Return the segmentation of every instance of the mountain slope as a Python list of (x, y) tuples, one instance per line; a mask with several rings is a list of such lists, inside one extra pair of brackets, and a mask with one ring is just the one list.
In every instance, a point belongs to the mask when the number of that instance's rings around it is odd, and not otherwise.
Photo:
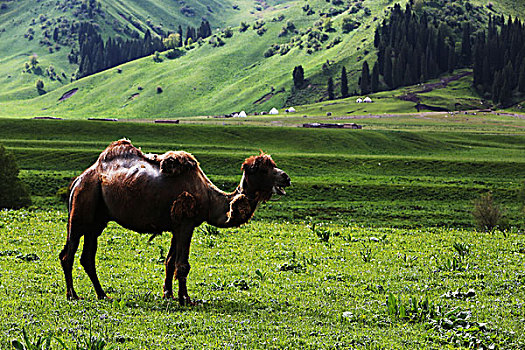
[[(72, 76), (78, 68), (78, 64), (71, 64), (68, 59), (71, 49), (78, 49), (76, 29), (80, 21), (90, 21), (100, 28), (101, 35), (106, 38), (119, 35), (125, 38), (140, 36), (147, 30), (159, 33), (175, 32), (180, 25), (185, 33), (187, 26), (197, 27), (203, 19), (209, 20), (213, 27), (224, 27), (228, 25), (237, 25), (243, 20), (257, 17), (259, 12), (264, 10), (259, 1), (251, 0), (226, 0), (222, 1), (208, 0), (175, 1), (171, 0), (103, 0), (97, 1), (61, 0), (57, 1), (45, 0), (36, 2), (29, 0), (0, 1), (0, 101), (38, 97), (39, 93), (35, 87), (36, 80), (41, 79), (44, 83), (44, 91), (51, 91), (70, 82)], [(38, 55), (38, 70), (28, 70), (24, 67), (32, 55)], [(50, 65), (60, 79), (51, 78), (46, 72)], [(272, 0), (264, 3), (268, 7), (285, 1), (283, 0)], [(58, 40), (52, 36), (58, 27)]]
[[(31, 115), (45, 107), (45, 115), (112, 116), (120, 118), (133, 117), (178, 117), (188, 115), (217, 114), (245, 109), (249, 112), (268, 110), (274, 106), (282, 106), (290, 93), (293, 67), (302, 63), (307, 78), (312, 85), (324, 84), (327, 76), (340, 69), (341, 64), (349, 64), (353, 66), (349, 71), (351, 85), (357, 83), (360, 61), (373, 50), (370, 34), (374, 23), (378, 21), (389, 0), (363, 1), (363, 8), (370, 8), (371, 14), (366, 16), (363, 10), (354, 16), (362, 24), (348, 35), (341, 32), (342, 17), (348, 16), (346, 12), (332, 17), (334, 31), (326, 32), (311, 28), (319, 26), (320, 13), (329, 11), (334, 6), (322, 0), (308, 2), (317, 13), (308, 16), (302, 8), (304, 2), (294, 2), (272, 6), (258, 13), (265, 21), (266, 32), (260, 35), (251, 27), (241, 34), (236, 27), (231, 38), (224, 38), (225, 46), (217, 47), (207, 42), (189, 51), (182, 58), (155, 63), (148, 57), (123, 65), (121, 75), (113, 69), (82, 79), (56, 91), (34, 99), (33, 106), (20, 106), (19, 113)], [(263, 57), (273, 43), (289, 44), (290, 50), (284, 55), (278, 53), (270, 57)], [(279, 37), (282, 28), (288, 20), (293, 22), (298, 33)], [(57, 101), (63, 93), (72, 88), (79, 88), (78, 92), (71, 98), (62, 102)], [(325, 34), (327, 38), (320, 42), (309, 34), (314, 31), (319, 34)], [(312, 43), (321, 45), (319, 50), (310, 52), (307, 46)], [(337, 37), (341, 42), (327, 49)], [(158, 85), (164, 90), (160, 95), (155, 92)], [(3, 109), (9, 110), (13, 104), (6, 104)], [(303, 47), (299, 48), (299, 39)]]
[[(251, 25), (244, 33), (235, 27), (231, 38), (219, 32), (210, 39), (197, 44), (182, 57), (172, 60), (164, 58), (162, 62), (154, 62), (151, 56), (124, 64), (120, 73), (113, 69), (79, 80), (31, 100), (31, 104), (11, 100), (29, 97), (30, 92), (15, 94), (8, 92), (0, 93), (0, 114), (25, 116), (44, 115), (75, 117), (160, 118), (200, 115), (216, 115), (243, 110), (250, 112), (268, 111), (272, 107), (315, 102), (324, 97), (328, 76), (335, 78), (337, 87), (341, 67), (346, 65), (351, 92), (356, 89), (363, 60), (375, 61), (373, 39), (375, 27), (388, 13), (387, 8), (393, 4), (390, 0), (363, 0), (348, 2), (314, 0), (306, 2), (300, 1), (237, 2), (221, 17), (226, 25), (234, 25), (243, 21)], [(134, 22), (156, 24), (146, 16), (153, 13), (165, 27), (167, 19), (161, 16), (163, 0), (131, 1), (125, 3), (115, 0), (105, 0), (106, 13), (128, 13), (118, 17), (123, 20), (133, 13)], [(299, 93), (292, 89), (292, 71), (297, 64), (304, 67), (308, 86)], [(495, 2), (491, 11), (507, 11), (512, 14), (522, 11), (525, 5), (503, 0)], [(359, 28), (343, 34), (342, 24), (346, 17), (360, 23)], [(258, 34), (253, 27), (255, 19), (264, 19), (266, 32)], [(279, 36), (289, 20), (294, 24), (296, 32)], [(60, 96), (73, 89), (78, 89), (77, 93), (68, 99), (59, 102)], [(332, 30), (325, 30), (322, 14), (331, 18)], [(195, 8), (217, 3), (193, 2)], [(33, 86), (26, 89), (36, 96), (36, 90)], [(482, 1), (472, 1), (474, 5), (485, 6)], [(273, 45), (273, 55), (267, 54)], [(313, 14), (304, 9), (308, 6)], [(233, 10), (235, 4), (240, 10)]]

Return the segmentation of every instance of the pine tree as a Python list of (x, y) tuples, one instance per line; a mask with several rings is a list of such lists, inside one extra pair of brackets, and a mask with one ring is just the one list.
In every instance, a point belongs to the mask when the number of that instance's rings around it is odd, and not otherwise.
[(462, 61), (461, 62), (463, 66), (468, 66), (471, 64), (472, 60), (471, 37), (470, 39), (471, 31), (469, 22), (466, 22), (463, 26), (462, 44), (461, 47), (461, 57)]
[(499, 104), (501, 101), (501, 91), (503, 83), (502, 75), (499, 71), (495, 73), (495, 78), (492, 87), (492, 99), (494, 103)]
[(427, 63), (426, 55), (424, 53), (423, 55), (420, 62), (421, 66), (421, 71), (420, 82), (424, 82), (428, 80), (429, 76), (428, 74)]
[(488, 56), (486, 55), (483, 60), (482, 76), (482, 80), (484, 88), (484, 91), (489, 92), (492, 87), (491, 82), (492, 84), (492, 78), (493, 76), (491, 72), (491, 69)]
[(361, 76), (360, 81), (361, 95), (366, 95), (370, 93), (371, 91), (371, 80), (369, 66), (366, 60), (363, 63)]
[(525, 58), (524, 58), (522, 63), (521, 66), (519, 78), (518, 88), (519, 92), (524, 93), (525, 93)]
[(184, 43), (183, 30), (181, 25), (179, 25), (178, 28), (177, 32), (179, 35), (181, 39), (179, 43), (179, 47), (182, 47)]
[(390, 54), (386, 56), (385, 55), (384, 73), (383, 77), (385, 82), (389, 89), (393, 89), (394, 86), (393, 81), (393, 72), (392, 60)]
[(293, 78), (294, 86), (296, 89), (300, 89), (303, 87), (304, 83), (304, 70), (302, 66), (300, 65), (294, 68), (293, 74)]
[(345, 98), (349, 96), (348, 86), (347, 73), (346, 69), (343, 65), (341, 72), (341, 94), (342, 98)]
[(371, 92), (378, 92), (379, 90), (379, 67), (378, 62), (376, 62), (373, 67), (372, 71), (371, 82)]
[(328, 100), (333, 100), (335, 99), (334, 90), (334, 86), (332, 77), (329, 77), (328, 79), (327, 86), (327, 90)]
[(452, 74), (455, 68), (456, 64), (456, 58), (454, 42), (452, 41), (448, 51), (448, 72)]

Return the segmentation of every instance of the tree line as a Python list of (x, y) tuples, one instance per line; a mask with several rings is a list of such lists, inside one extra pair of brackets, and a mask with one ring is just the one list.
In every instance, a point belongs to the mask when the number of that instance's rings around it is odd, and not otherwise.
[(109, 38), (105, 43), (102, 37), (97, 31), (94, 25), (88, 22), (84, 22), (80, 25), (79, 32), (79, 50), (78, 57), (72, 55), (69, 60), (79, 64), (77, 78), (81, 78), (130, 61), (153, 54), (156, 51), (163, 51), (170, 48), (181, 47), (185, 43), (189, 45), (200, 38), (205, 38), (211, 35), (211, 27), (208, 21), (203, 20), (198, 28), (188, 26), (184, 40), (182, 27), (179, 26), (177, 33), (169, 33), (167, 38), (151, 34), (150, 30), (146, 30), (143, 38), (123, 40), (121, 37)]
[(452, 31), (445, 22), (436, 23), (424, 12), (419, 16), (413, 11), (411, 6), (408, 2), (404, 11), (398, 3), (393, 7), (390, 17), (382, 22), (376, 29), (374, 37), (374, 45), (377, 49), (377, 59), (371, 71), (367, 61), (363, 62), (360, 86), (362, 94), (399, 88), (399, 87), (423, 82), (437, 77), (446, 72), (453, 72), (454, 69), (471, 65), (472, 59), (471, 36), (471, 29), (468, 22), (464, 24), (460, 50), (456, 50), (456, 40)]
[(480, 32), (474, 40), (473, 81), (474, 79), (474, 85), (479, 92), (492, 99), (494, 103), (504, 105), (511, 103), (515, 94), (525, 94), (525, 26), (517, 17), (514, 21), (510, 16), (506, 22), (503, 16), (500, 17), (490, 17), (487, 31)]

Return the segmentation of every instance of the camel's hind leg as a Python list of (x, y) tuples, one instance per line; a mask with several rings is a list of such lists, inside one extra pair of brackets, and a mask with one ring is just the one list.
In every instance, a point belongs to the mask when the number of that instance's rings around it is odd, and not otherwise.
[(74, 257), (79, 245), (80, 238), (85, 234), (85, 242), (81, 262), (92, 281), (99, 297), (103, 297), (105, 295), (100, 287), (94, 266), (94, 259), (97, 247), (96, 240), (105, 227), (107, 223), (104, 207), (100, 195), (100, 188), (97, 177), (94, 176), (88, 171), (72, 183), (69, 204), (68, 231), (66, 243), (59, 256), (60, 261), (63, 269), (66, 282), (66, 295), (68, 299), (79, 299), (73, 287), (72, 270), (74, 261)]
[(84, 244), (82, 254), (80, 260), (81, 264), (92, 282), (98, 299), (104, 299), (108, 298), (106, 294), (102, 288), (97, 275), (96, 271), (95, 262), (95, 258), (97, 250), (98, 243), (97, 241), (98, 237), (102, 232), (106, 225), (100, 225), (96, 231), (93, 231), (88, 234), (84, 235)]
[(66, 283), (66, 295), (68, 299), (79, 299), (79, 298), (74, 289), (73, 284), (72, 274), (72, 270), (74, 259), (75, 254), (78, 248), (79, 242), (81, 235), (72, 235), (68, 232), (67, 240), (65, 245), (59, 256), (60, 261), (64, 272)]

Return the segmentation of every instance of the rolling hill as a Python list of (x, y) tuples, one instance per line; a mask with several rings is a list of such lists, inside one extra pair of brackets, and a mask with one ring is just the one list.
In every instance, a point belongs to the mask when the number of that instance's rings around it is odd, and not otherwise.
[[(41, 1), (35, 5), (29, 1), (7, 1), (7, 8), (0, 11), (0, 19), (6, 19), (0, 27), (0, 115), (7, 116), (111, 117), (120, 119), (175, 118), (199, 115), (217, 115), (243, 110), (250, 112), (266, 111), (271, 108), (311, 103), (325, 99), (327, 77), (335, 78), (337, 88), (340, 71), (343, 65), (347, 68), (350, 91), (356, 90), (363, 60), (375, 61), (373, 42), (375, 28), (388, 14), (388, 9), (393, 3), (406, 1), (377, 0), (327, 1), (322, 0), (302, 1), (202, 1), (173, 2), (165, 0), (131, 1), (106, 0), (98, 2), (93, 15), (86, 11), (78, 13), (83, 3), (72, 1), (72, 8), (63, 9), (60, 2)], [(176, 59), (168, 59), (163, 52), (159, 63), (149, 56), (76, 81), (69, 82), (77, 66), (68, 62), (69, 46), (50, 52), (48, 46), (37, 44), (38, 30), (47, 30), (37, 24), (33, 40), (22, 39), (33, 19), (41, 24), (39, 12), (45, 16), (44, 25), (75, 21), (84, 16), (98, 25), (105, 38), (119, 34), (132, 36), (143, 33), (146, 29), (172, 31), (179, 25), (198, 25), (202, 18), (208, 18), (216, 30), (213, 36), (187, 47), (184, 55)], [(491, 2), (490, 9), (484, 1), (470, 1), (471, 5), (481, 7), (485, 13), (519, 15), (524, 14), (525, 4), (504, 0)], [(299, 91), (292, 88), (292, 71), (297, 64), (304, 66), (307, 87)], [(38, 53), (41, 70), (40, 74), (22, 72), (24, 64), (32, 53)], [(343, 22), (349, 18), (357, 23), (357, 28), (343, 33)], [(60, 79), (51, 79), (45, 74), (51, 64)], [(45, 94), (34, 87), (36, 79), (43, 79)], [(421, 1), (414, 3), (431, 8), (440, 1)], [(243, 21), (250, 26), (242, 33), (238, 26)], [(68, 91), (77, 91), (70, 98), (61, 99)], [(229, 36), (226, 27), (233, 27)], [(445, 95), (451, 92), (445, 89)]]

